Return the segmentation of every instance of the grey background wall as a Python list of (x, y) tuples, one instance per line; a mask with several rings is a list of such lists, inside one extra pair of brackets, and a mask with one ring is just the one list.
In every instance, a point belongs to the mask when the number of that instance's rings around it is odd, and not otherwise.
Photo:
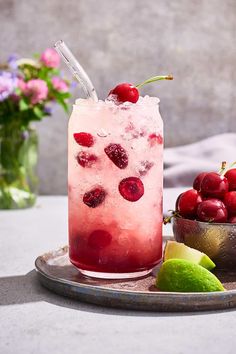
[[(189, 143), (214, 134), (236, 130), (236, 92), (235, 88), (236, 74), (236, 48), (235, 44), (236, 32), (236, 0), (177, 0), (173, 1), (163, 0), (42, 0), (0, 0), (0, 60), (5, 60), (10, 53), (17, 53), (22, 56), (29, 56), (34, 52), (39, 52), (52, 45), (58, 39), (63, 38), (73, 50), (92, 78), (102, 99), (116, 83), (124, 81), (137, 82), (155, 74), (174, 73), (175, 81), (149, 85), (142, 92), (146, 94), (159, 96), (161, 100), (161, 110), (165, 123), (165, 138), (166, 146), (171, 146)], [(37, 126), (41, 140), (39, 172), (41, 183), (41, 194), (62, 194), (66, 192), (66, 134), (68, 118), (58, 107), (51, 118), (47, 118)], [(77, 95), (83, 94), (78, 88)]]

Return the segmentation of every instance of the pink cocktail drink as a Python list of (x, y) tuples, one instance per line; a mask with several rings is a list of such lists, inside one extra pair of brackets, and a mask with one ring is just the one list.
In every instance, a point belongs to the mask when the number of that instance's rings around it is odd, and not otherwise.
[(111, 101), (103, 101), (95, 102), (89, 99), (79, 99), (74, 106), (69, 124), (68, 179), (69, 207), (69, 253), (71, 262), (85, 275), (107, 278), (126, 278), (140, 276), (149, 273), (162, 258), (162, 217), (163, 165), (163, 125), (158, 106), (159, 99), (146, 96), (140, 98), (136, 104), (128, 102), (118, 105)]

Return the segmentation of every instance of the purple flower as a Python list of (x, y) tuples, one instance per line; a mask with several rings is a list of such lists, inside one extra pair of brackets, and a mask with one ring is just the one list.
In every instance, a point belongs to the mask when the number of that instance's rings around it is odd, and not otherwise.
[(17, 85), (17, 79), (13, 73), (3, 71), (1, 72), (0, 73), (0, 101), (2, 101), (9, 97), (14, 91)]
[(52, 113), (52, 107), (48, 106), (45, 106), (44, 108), (44, 112), (47, 114), (51, 115)]
[(55, 68), (59, 67), (60, 63), (60, 59), (59, 55), (56, 51), (55, 49), (51, 48), (47, 48), (42, 54), (40, 58), (40, 61), (46, 66), (50, 68)]
[(74, 89), (78, 87), (78, 83), (76, 81), (72, 81), (71, 84), (71, 89)]
[(55, 90), (59, 91), (60, 92), (68, 92), (69, 88), (66, 82), (60, 78), (58, 77), (53, 77), (52, 80), (52, 84)]
[(22, 91), (26, 96), (30, 97), (30, 101), (33, 105), (38, 103), (46, 99), (48, 94), (48, 88), (46, 82), (40, 79), (32, 79), (25, 83), (21, 81), (21, 89)]
[(11, 69), (15, 71), (15, 69), (16, 71), (18, 67), (17, 62), (17, 55), (13, 54), (9, 56), (8, 59), (8, 64), (10, 68)]
[(23, 131), (21, 135), (22, 140), (26, 140), (29, 136), (29, 132), (27, 131)]

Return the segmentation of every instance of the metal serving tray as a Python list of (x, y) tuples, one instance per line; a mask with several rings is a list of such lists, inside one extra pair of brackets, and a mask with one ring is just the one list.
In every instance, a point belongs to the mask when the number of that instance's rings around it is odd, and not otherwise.
[(81, 301), (102, 306), (127, 309), (150, 311), (177, 312), (227, 309), (236, 307), (236, 272), (222, 271), (216, 271), (215, 273), (223, 283), (227, 291), (222, 292), (202, 293), (185, 293), (163, 292), (158, 291), (155, 287), (155, 273), (151, 274), (145, 278), (128, 280), (109, 280), (95, 279), (84, 277), (70, 262), (68, 256), (68, 247), (66, 246), (57, 250), (49, 252), (37, 258), (35, 264), (38, 276), (40, 281), (45, 287), (58, 294)]

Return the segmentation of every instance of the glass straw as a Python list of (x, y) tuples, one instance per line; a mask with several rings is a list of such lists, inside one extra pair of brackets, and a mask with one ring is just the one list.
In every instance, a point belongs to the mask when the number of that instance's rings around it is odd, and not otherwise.
[(64, 41), (60, 40), (56, 42), (54, 46), (57, 51), (61, 56), (71, 71), (73, 75), (74, 75), (81, 85), (85, 93), (87, 98), (91, 98), (95, 101), (97, 102), (98, 98), (94, 87), (92, 83), (87, 74), (64, 42)]

